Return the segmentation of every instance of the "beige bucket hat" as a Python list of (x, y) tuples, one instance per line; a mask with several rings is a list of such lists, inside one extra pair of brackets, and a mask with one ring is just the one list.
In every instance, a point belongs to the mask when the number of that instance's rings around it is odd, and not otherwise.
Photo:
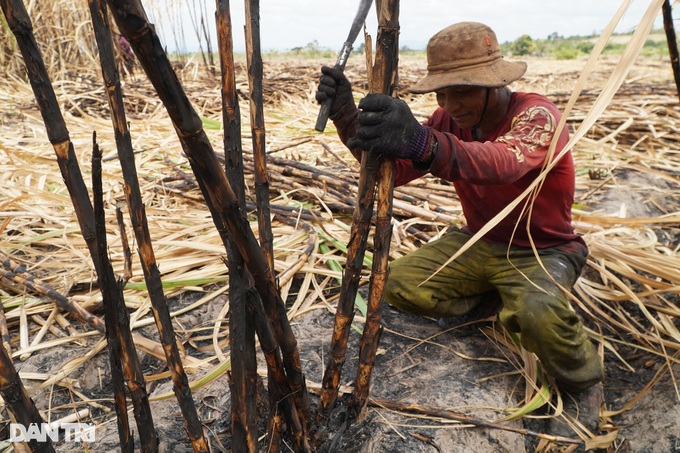
[(486, 25), (474, 22), (460, 22), (452, 25), (435, 34), (429, 41), (427, 47), (428, 74), (421, 80), (408, 90), (414, 93), (428, 93), (451, 85), (467, 85), (491, 87), (502, 87), (518, 79), (525, 73), (527, 66), (525, 62), (511, 62), (503, 59), (495, 33)]

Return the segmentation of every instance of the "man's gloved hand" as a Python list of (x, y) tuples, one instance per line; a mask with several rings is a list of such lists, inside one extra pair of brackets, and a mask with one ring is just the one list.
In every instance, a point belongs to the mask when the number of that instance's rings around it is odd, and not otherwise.
[(330, 111), (329, 118), (333, 120), (349, 115), (357, 110), (352, 91), (351, 85), (341, 69), (327, 66), (323, 66), (321, 69), (322, 74), (316, 95), (315, 95), (317, 102), (322, 103), (329, 98), (333, 99)]
[(420, 161), (428, 158), (429, 145), (432, 139), (430, 130), (418, 122), (405, 102), (387, 95), (379, 94), (370, 94), (360, 101), (359, 106), (360, 111), (358, 119), (359, 123), (355, 137), (351, 138), (348, 142), (349, 149), (360, 149), (372, 152), (376, 152), (393, 157)]

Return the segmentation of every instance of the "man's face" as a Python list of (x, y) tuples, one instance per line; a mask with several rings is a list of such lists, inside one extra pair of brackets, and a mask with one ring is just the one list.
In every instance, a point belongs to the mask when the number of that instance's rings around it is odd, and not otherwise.
[(477, 125), (484, 110), (486, 99), (486, 87), (455, 85), (436, 90), (437, 101), (440, 107), (446, 110), (460, 128), (467, 129)]

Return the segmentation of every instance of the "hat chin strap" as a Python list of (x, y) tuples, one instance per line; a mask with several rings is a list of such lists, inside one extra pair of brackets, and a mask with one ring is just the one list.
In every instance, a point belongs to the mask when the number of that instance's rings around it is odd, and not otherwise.
[(486, 86), (486, 93), (484, 106), (478, 122), (471, 128), (473, 131), (473, 135), (476, 135), (476, 132), (479, 131), (479, 128), (484, 118), (487, 111), (490, 95), (490, 88)]

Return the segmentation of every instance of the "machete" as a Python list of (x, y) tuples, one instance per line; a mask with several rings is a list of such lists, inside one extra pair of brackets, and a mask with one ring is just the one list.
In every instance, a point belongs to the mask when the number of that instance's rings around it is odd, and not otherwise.
[[(366, 18), (372, 2), (372, 0), (361, 0), (358, 9), (347, 38), (343, 45), (335, 65), (335, 68), (343, 70), (349, 57), (355, 40)], [(321, 105), (320, 110), (315, 127), (316, 130), (320, 132), (324, 131), (329, 115), (332, 102), (332, 98), (327, 98)]]

